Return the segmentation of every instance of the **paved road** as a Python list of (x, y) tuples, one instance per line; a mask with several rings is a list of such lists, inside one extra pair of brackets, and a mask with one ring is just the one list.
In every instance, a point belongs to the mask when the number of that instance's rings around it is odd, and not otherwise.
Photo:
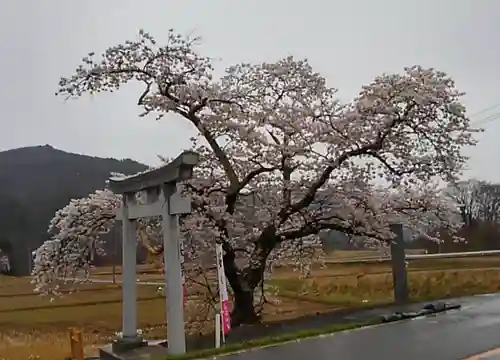
[[(500, 347), (500, 295), (469, 297), (460, 301), (463, 309), (425, 318), (421, 318), (390, 324), (290, 343), (273, 347), (258, 349), (248, 352), (221, 357), (221, 360), (274, 360), (278, 359), (297, 360), (309, 359), (320, 360), (340, 359), (345, 360), (381, 360), (394, 359), (417, 360), (458, 360), (467, 359), (475, 355)], [(487, 357), (474, 357), (470, 359), (499, 359), (500, 351), (494, 351), (489, 353)]]

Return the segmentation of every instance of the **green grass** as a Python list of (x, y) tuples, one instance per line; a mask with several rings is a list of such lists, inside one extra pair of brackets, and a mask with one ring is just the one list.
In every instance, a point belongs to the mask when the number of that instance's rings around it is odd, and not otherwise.
[(275, 346), (295, 340), (312, 338), (321, 335), (329, 334), (356, 329), (358, 328), (380, 324), (380, 321), (373, 321), (374, 322), (344, 324), (340, 325), (335, 325), (319, 329), (310, 330), (262, 338), (240, 343), (226, 345), (220, 348), (216, 349), (215, 348), (192, 352), (178, 356), (168, 356), (162, 359), (175, 360), (187, 360), (202, 359), (218, 355), (228, 355), (255, 348)]

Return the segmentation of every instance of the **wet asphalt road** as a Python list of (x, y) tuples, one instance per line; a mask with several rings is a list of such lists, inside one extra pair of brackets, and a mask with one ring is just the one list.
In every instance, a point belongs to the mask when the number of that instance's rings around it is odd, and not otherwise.
[(500, 347), (500, 294), (464, 298), (452, 303), (461, 303), (462, 309), (425, 318), (421, 318), (343, 333), (289, 343), (273, 347), (253, 350), (249, 352), (221, 357), (221, 360), (275, 360), (279, 359), (296, 360), (330, 360), (334, 359), (347, 360), (381, 360), (394, 359), (417, 360), (460, 360), (491, 349)]

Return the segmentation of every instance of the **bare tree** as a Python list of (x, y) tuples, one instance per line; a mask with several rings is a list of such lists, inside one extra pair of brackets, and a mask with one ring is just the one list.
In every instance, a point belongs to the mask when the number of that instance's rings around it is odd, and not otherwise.
[(480, 220), (490, 223), (497, 223), (500, 219), (500, 184), (495, 184), (481, 181), (479, 184), (478, 201), (479, 213), (478, 213)]
[(479, 214), (478, 196), (479, 192), (479, 181), (475, 179), (464, 181), (462, 181), (450, 184), (447, 189), (446, 194), (452, 201), (456, 203), (460, 211), (461, 216), (465, 226), (470, 227), (475, 223), (478, 218)]
[(500, 184), (495, 184), (488, 182), (475, 179), (462, 181), (449, 185), (446, 193), (451, 200), (455, 202), (459, 208), (462, 219), (467, 227), (472, 227), (479, 223), (497, 223), (500, 219)]

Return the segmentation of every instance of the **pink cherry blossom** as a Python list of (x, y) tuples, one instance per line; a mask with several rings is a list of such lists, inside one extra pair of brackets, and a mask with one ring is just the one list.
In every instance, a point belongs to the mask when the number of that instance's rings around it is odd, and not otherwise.
[[(475, 145), (474, 132), (461, 101), (463, 93), (457, 90), (452, 79), (442, 72), (417, 66), (407, 67), (399, 74), (383, 74), (362, 87), (358, 95), (349, 103), (341, 103), (336, 96), (337, 90), (305, 60), (289, 57), (263, 64), (240, 64), (229, 67), (221, 78), (216, 78), (209, 58), (198, 54), (194, 40), (184, 38), (171, 30), (168, 34), (167, 46), (160, 47), (149, 33), (141, 31), (138, 40), (111, 47), (98, 58), (92, 53), (85, 57), (73, 75), (60, 80), (57, 95), (73, 97), (105, 91), (115, 91), (130, 80), (143, 84), (144, 90), (137, 96), (142, 117), (153, 113), (158, 119), (169, 113), (182, 117), (199, 131), (190, 148), (200, 154), (202, 160), (193, 181), (183, 184), (183, 190), (192, 197), (194, 212), (181, 220), (186, 264), (203, 270), (214, 264), (214, 243), (223, 244), (226, 275), (233, 293), (234, 303), (232, 316), (234, 325), (257, 320), (258, 315), (254, 305), (254, 295), (273, 266), (281, 262), (292, 263), (306, 272), (312, 259), (321, 255), (320, 232), (338, 230), (364, 242), (389, 242), (394, 236), (389, 228), (392, 223), (402, 223), (416, 234), (444, 227), (453, 231), (461, 224), (455, 206), (443, 193), (439, 183), (456, 180), (467, 159), (460, 153), (463, 146)], [(84, 199), (75, 200), (56, 213), (49, 230), (55, 235), (36, 251), (34, 274), (39, 291), (57, 290), (58, 280), (81, 270), (88, 273), (92, 250), (99, 247), (99, 237), (113, 226), (115, 210), (120, 202), (120, 197), (108, 191), (99, 191)], [(140, 224), (158, 242), (158, 222), (152, 219)]]

